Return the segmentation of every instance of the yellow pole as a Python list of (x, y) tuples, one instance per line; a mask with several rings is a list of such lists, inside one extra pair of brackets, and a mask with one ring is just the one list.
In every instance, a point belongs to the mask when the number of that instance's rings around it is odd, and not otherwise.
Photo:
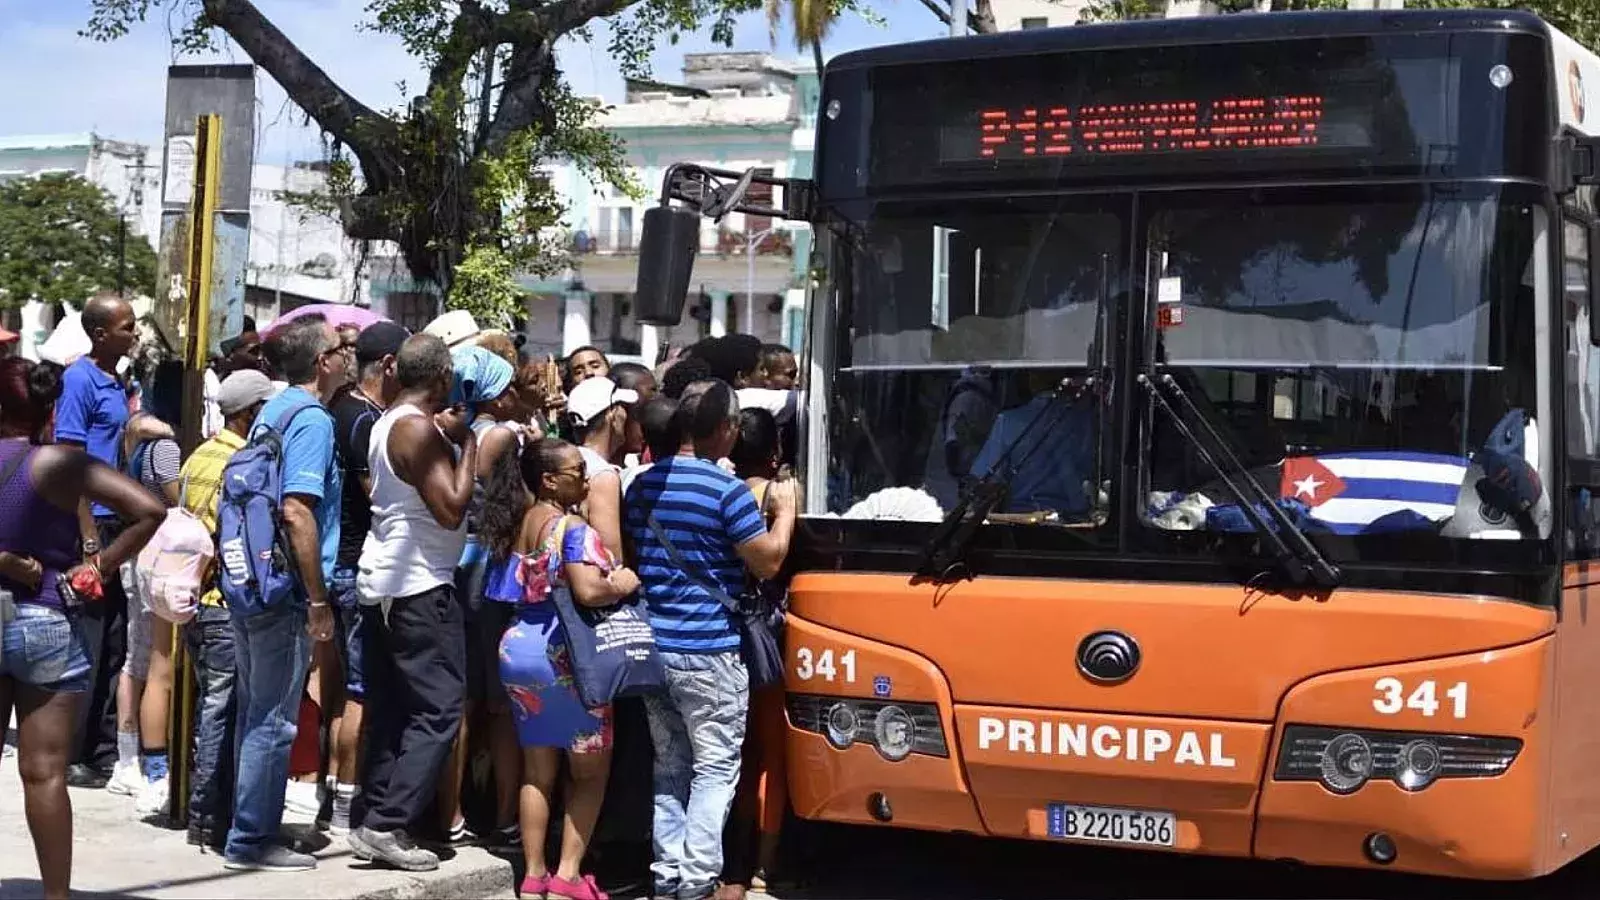
[[(201, 440), (204, 374), (210, 356), (209, 316), (212, 288), (215, 233), (220, 176), (222, 133), (221, 117), (213, 114), (197, 116), (195, 190), (189, 218), (187, 280), (184, 397), (181, 443), (190, 453)], [(196, 696), (194, 668), (179, 628), (173, 628), (174, 693), (169, 720), (169, 797), (172, 822), (179, 827), (187, 827)]]

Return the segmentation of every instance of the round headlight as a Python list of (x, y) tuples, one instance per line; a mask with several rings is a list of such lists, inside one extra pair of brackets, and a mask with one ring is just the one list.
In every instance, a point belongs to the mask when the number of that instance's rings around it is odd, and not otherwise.
[(879, 751), (887, 760), (896, 761), (904, 759), (912, 752), (915, 733), (915, 724), (909, 713), (899, 706), (889, 705), (883, 707), (878, 713), (874, 722), (874, 737)]
[(1327, 789), (1338, 794), (1352, 793), (1362, 787), (1371, 776), (1373, 769), (1373, 754), (1367, 741), (1358, 734), (1344, 733), (1333, 738), (1323, 750), (1320, 762), (1320, 781)]
[(839, 701), (829, 708), (826, 715), (826, 738), (836, 749), (844, 749), (850, 746), (855, 740), (859, 725), (858, 716), (853, 705)]
[(1442, 758), (1439, 748), (1432, 741), (1419, 739), (1407, 743), (1401, 748), (1395, 771), (1395, 779), (1399, 786), (1408, 791), (1416, 791), (1424, 789), (1437, 779), (1442, 767)]

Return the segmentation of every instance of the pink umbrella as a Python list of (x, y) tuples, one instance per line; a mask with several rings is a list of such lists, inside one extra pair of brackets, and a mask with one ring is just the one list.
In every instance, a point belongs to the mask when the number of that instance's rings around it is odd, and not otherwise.
[(385, 317), (379, 315), (367, 308), (347, 304), (325, 303), (315, 303), (298, 307), (278, 317), (258, 331), (264, 337), (282, 325), (299, 317), (315, 313), (322, 313), (334, 328), (350, 325), (363, 329), (376, 322), (387, 321)]

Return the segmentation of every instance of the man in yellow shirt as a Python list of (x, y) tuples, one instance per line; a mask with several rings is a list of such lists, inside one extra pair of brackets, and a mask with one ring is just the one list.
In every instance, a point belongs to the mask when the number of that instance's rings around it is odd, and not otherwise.
[[(199, 697), (190, 791), (188, 839), (190, 844), (220, 850), (228, 833), (233, 803), (233, 754), (236, 707), (234, 687), (235, 669), (232, 620), (216, 584), (214, 571), (208, 574), (208, 586), (195, 617), (186, 627), (187, 648), (194, 662)], [(182, 506), (199, 518), (215, 536), (223, 469), (234, 454), (245, 446), (245, 437), (262, 406), (274, 393), (273, 385), (262, 371), (240, 369), (228, 375), (220, 384), (216, 401), (226, 421), (221, 431), (197, 448), (180, 469)]]

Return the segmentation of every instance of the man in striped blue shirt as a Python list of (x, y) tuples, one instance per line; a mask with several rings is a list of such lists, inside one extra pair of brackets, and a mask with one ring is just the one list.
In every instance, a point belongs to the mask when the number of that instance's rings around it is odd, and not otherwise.
[(682, 437), (678, 455), (658, 461), (632, 480), (624, 500), (626, 533), (667, 673), (667, 693), (646, 698), (655, 756), (653, 897), (674, 900), (703, 900), (713, 894), (722, 866), (722, 830), (738, 781), (749, 696), (748, 675), (741, 660), (739, 624), (718, 594), (734, 599), (742, 592), (747, 572), (764, 579), (776, 575), (787, 554), (797, 512), (793, 482), (775, 482), (769, 489), (770, 509), (775, 518), (769, 531), (749, 488), (714, 463), (733, 450), (740, 410), (734, 391), (725, 381), (709, 380), (689, 385), (680, 399), (678, 421)]

